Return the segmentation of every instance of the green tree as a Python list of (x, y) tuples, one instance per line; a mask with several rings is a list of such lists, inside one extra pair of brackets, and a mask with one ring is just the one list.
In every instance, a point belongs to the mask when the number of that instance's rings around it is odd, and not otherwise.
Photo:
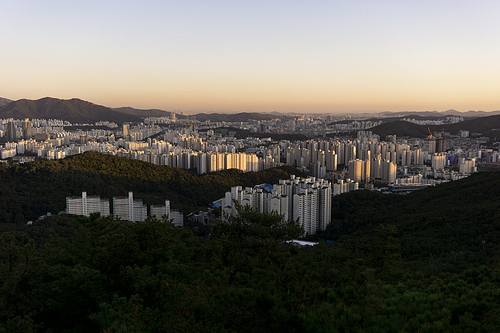
[(377, 237), (377, 243), (372, 254), (374, 262), (377, 266), (376, 274), (381, 278), (388, 281), (397, 282), (402, 275), (401, 260), (401, 248), (397, 239), (398, 233), (397, 229), (395, 225), (385, 226), (381, 224), (378, 228), (376, 233)]

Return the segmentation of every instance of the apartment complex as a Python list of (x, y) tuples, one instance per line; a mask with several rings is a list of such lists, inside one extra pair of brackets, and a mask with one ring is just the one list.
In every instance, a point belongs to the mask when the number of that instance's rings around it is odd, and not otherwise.
[(129, 192), (127, 197), (113, 197), (113, 215), (122, 219), (135, 222), (140, 222), (144, 221), (147, 217), (147, 206), (143, 204), (142, 200), (133, 199), (133, 192)]
[(82, 197), (66, 197), (66, 213), (69, 214), (79, 215), (90, 216), (90, 214), (95, 212), (100, 213), (101, 216), (106, 216), (110, 214), (109, 200), (102, 199), (98, 196), (87, 196), (87, 192), (82, 192)]
[[(136, 222), (141, 222), (145, 220), (150, 216), (156, 216), (158, 219), (165, 215), (170, 219), (175, 226), (183, 226), (183, 213), (177, 210), (170, 208), (170, 201), (166, 200), (164, 205), (150, 205), (150, 215), (148, 215), (147, 209), (147, 205), (143, 204), (142, 200), (133, 199), (133, 192), (129, 192), (128, 196), (120, 197), (113, 197), (112, 202), (112, 208), (113, 216), (118, 217), (121, 219)], [(110, 203), (109, 199), (102, 199), (98, 196), (87, 196), (87, 192), (82, 192), (82, 197), (66, 197), (66, 213), (69, 214), (89, 216), (91, 213), (98, 212), (103, 216), (110, 215)]]
[(224, 200), (224, 213), (228, 215), (237, 214), (233, 200), (237, 201), (243, 206), (249, 205), (252, 209), (262, 212), (275, 212), (282, 215), (286, 221), (294, 220), (298, 220), (303, 227), (306, 234), (312, 234), (319, 230), (324, 230), (331, 221), (331, 207), (332, 191), (330, 183), (326, 180), (313, 177), (307, 178), (295, 177), (293, 174), (289, 180), (280, 180), (279, 184), (271, 185), (259, 185), (252, 188), (248, 187), (244, 189), (240, 186), (232, 187), (230, 192), (226, 192)]
[(170, 206), (170, 201), (166, 200), (164, 205), (151, 205), (150, 208), (150, 212), (151, 216), (157, 216), (155, 217), (160, 218), (165, 215), (168, 219), (172, 220), (172, 224), (176, 226), (183, 226), (183, 213), (178, 211), (179, 210), (171, 209)]

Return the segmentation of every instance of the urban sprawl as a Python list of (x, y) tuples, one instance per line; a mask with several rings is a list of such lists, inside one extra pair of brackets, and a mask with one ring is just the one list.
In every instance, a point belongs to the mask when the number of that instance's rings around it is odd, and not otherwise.
[[(121, 126), (105, 121), (92, 124), (73, 124), (63, 120), (23, 119), (0, 119), (0, 135), (6, 143), (0, 147), (0, 156), (3, 161), (10, 159), (22, 163), (41, 158), (51, 160), (92, 151), (135, 159), (156, 164), (195, 170), (199, 174), (234, 168), (244, 172), (259, 171), (287, 164), (296, 167), (311, 177), (306, 179), (297, 177), (272, 185), (265, 184), (251, 188), (233, 187), (224, 198), (214, 202), (226, 214), (235, 214), (234, 201), (262, 212), (276, 212), (283, 215), (285, 219), (298, 219), (308, 234), (325, 229), (331, 219), (331, 196), (359, 189), (405, 193), (425, 187), (463, 178), (477, 171), (478, 165), (500, 162), (498, 149), (486, 148), (484, 138), (471, 138), (469, 131), (431, 133), (425, 138), (397, 138), (394, 134), (381, 138), (369, 130), (383, 122), (355, 120), (334, 123), (330, 117), (287, 116), (268, 121), (228, 122), (200, 122), (189, 118), (178, 120), (173, 113), (171, 117), (147, 118), (141, 123), (125, 123)], [(113, 215), (132, 221), (142, 221), (149, 215), (146, 207), (129, 193), (129, 197), (113, 198)], [(93, 212), (109, 215), (109, 204), (97, 197), (88, 197), (83, 192), (81, 197), (67, 197), (67, 213), (88, 215)], [(149, 214), (173, 216), (176, 225), (182, 225), (182, 213), (170, 209), (168, 199), (163, 207), (150, 207)], [(308, 134), (310, 139), (297, 141), (287, 140), (275, 141), (262, 134)], [(443, 121), (426, 121), (401, 118), (403, 120), (424, 125), (441, 125)], [(234, 130), (245, 130), (259, 135), (239, 139)], [(462, 117), (447, 117), (446, 122), (462, 122)]]

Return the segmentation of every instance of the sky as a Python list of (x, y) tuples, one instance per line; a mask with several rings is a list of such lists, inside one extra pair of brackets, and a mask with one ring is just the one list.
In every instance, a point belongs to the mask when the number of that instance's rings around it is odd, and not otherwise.
[(0, 4), (0, 97), (11, 99), (52, 97), (65, 99), (76, 98), (111, 107), (127, 106), (145, 109), (196, 111), (340, 113), (391, 111), (500, 110), (500, 0), (452, 1), (427, 0), (271, 1), (199, 1), (195, 0), (173, 1), (142, 1), (2, 0)]

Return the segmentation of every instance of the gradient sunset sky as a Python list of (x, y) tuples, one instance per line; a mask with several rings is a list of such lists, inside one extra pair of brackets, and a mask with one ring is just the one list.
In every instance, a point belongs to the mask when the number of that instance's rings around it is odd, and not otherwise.
[(318, 112), (332, 113), (413, 110), (500, 110), (500, 1), (424, 1), (376, 1), (189, 1), (69, 1), (7, 1), (0, 2), (0, 97), (16, 100), (21, 98), (36, 99), (48, 96), (67, 99), (75, 97), (110, 107), (131, 106), (137, 108), (195, 111)]

